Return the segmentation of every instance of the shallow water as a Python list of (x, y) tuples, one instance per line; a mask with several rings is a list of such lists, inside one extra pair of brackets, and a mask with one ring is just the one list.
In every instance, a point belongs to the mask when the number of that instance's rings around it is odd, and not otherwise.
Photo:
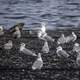
[(32, 27), (34, 23), (46, 22), (45, 23), (47, 24), (47, 28), (50, 29), (55, 29), (57, 27), (66, 27), (64, 28), (69, 27), (67, 28), (71, 27), (69, 28), (74, 27), (79, 27), (80, 21), (80, 0), (0, 0), (0, 24), (4, 26), (5, 28), (9, 28), (13, 26), (15, 24), (19, 22), (23, 22), (25, 23), (25, 27)]

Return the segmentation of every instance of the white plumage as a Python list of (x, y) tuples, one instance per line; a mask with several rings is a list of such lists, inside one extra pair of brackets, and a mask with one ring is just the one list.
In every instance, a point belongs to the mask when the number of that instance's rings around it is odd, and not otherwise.
[(9, 39), (8, 43), (4, 44), (4, 49), (8, 49), (6, 50), (12, 49), (13, 45), (12, 41), (10, 40)]
[(73, 51), (77, 52), (76, 63), (80, 68), (80, 44), (79, 43), (75, 43), (73, 49)]
[(80, 53), (80, 47), (79, 43), (75, 43), (73, 47), (73, 51), (79, 53)]
[(77, 38), (77, 36), (73, 31), (72, 34), (66, 37), (66, 43), (69, 43), (70, 41), (74, 42)]
[(19, 29), (19, 27), (15, 27), (15, 31), (13, 33), (13, 37), (20, 38), (21, 37), (21, 33)]
[(77, 56), (76, 60), (76, 64), (80, 67), (80, 52)]
[(4, 31), (3, 26), (0, 26), (0, 36), (4, 35)]
[(38, 53), (38, 57), (36, 61), (33, 63), (32, 68), (33, 70), (40, 69), (43, 67), (43, 61), (40, 53)]
[(42, 26), (38, 32), (38, 38), (44, 40), (50, 41), (54, 42), (54, 40), (51, 36), (47, 35), (46, 30), (46, 26), (45, 25), (47, 24), (43, 23), (41, 24)]
[(25, 54), (33, 56), (37, 56), (35, 53), (30, 50), (26, 48), (25, 49), (25, 44), (23, 43), (21, 43), (20, 50), (22, 52)]
[(77, 38), (77, 36), (73, 31), (72, 34), (68, 36), (64, 36), (64, 35), (63, 33), (59, 39), (58, 39), (57, 43), (60, 44), (68, 43), (72, 41), (73, 43)]
[(58, 48), (57, 46), (57, 51), (56, 52), (59, 57), (64, 58), (68, 58), (69, 56), (69, 55), (65, 50), (64, 51), (60, 45)]
[(49, 42), (45, 41), (43, 46), (42, 49), (43, 54), (44, 53), (48, 53), (49, 52), (49, 48), (48, 43)]
[(60, 37), (57, 42), (58, 44), (62, 44), (66, 43), (66, 38), (63, 33), (62, 35), (61, 33), (61, 37)]

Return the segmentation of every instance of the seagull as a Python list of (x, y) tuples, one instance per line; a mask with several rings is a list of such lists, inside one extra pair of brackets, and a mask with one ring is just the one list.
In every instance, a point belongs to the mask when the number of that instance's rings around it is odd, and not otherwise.
[(66, 38), (63, 33), (62, 35), (61, 33), (61, 37), (58, 39), (57, 43), (60, 44), (65, 44), (66, 42)]
[(66, 43), (69, 43), (70, 41), (74, 42), (77, 38), (77, 36), (73, 31), (72, 34), (66, 37)]
[(64, 58), (68, 58), (69, 56), (69, 55), (65, 50), (64, 51), (60, 45), (58, 48), (57, 46), (57, 51), (56, 52), (59, 57)]
[(4, 49), (8, 50), (12, 49), (13, 45), (12, 41), (10, 39), (8, 42), (4, 44)]
[(49, 48), (47, 40), (46, 42), (45, 40), (44, 45), (42, 48), (42, 52), (44, 53), (48, 53), (49, 52)]
[(76, 63), (79, 67), (80, 65), (80, 44), (79, 43), (75, 43), (73, 49), (73, 51), (77, 52)]
[(73, 47), (73, 52), (75, 52), (80, 53), (80, 44), (79, 43), (75, 43)]
[(80, 52), (77, 56), (76, 60), (76, 64), (80, 67)]
[(15, 27), (18, 27), (21, 31), (23, 29), (24, 23), (18, 23), (9, 29), (10, 33), (13, 33), (15, 31)]
[(54, 42), (54, 39), (46, 33), (46, 26), (45, 28), (46, 24), (45, 23), (41, 23), (41, 26), (43, 26), (39, 29), (38, 34), (38, 38), (40, 39), (49, 41)]
[(20, 52), (24, 52), (22, 53), (33, 56), (38, 56), (30, 50), (24, 47), (26, 46), (25, 43), (21, 43), (20, 46)]
[(43, 67), (43, 61), (41, 55), (41, 53), (38, 53), (38, 57), (36, 61), (33, 63), (32, 68), (33, 70), (40, 69)]
[(19, 28), (20, 27), (15, 27), (15, 31), (13, 33), (13, 37), (20, 38), (21, 36), (21, 32)]
[(4, 31), (3, 26), (0, 26), (0, 36), (4, 35)]

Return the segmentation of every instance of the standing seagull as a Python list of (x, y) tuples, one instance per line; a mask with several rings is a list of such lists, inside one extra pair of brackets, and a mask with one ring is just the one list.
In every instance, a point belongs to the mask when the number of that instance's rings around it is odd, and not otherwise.
[(22, 52), (25, 54), (33, 56), (38, 56), (30, 50), (24, 47), (26, 46), (25, 43), (21, 43), (20, 50)]
[(73, 47), (73, 52), (75, 52), (80, 53), (80, 47), (79, 43), (75, 43)]
[(15, 27), (15, 31), (13, 33), (13, 37), (20, 38), (21, 36), (21, 32), (19, 28), (20, 27)]
[(60, 45), (58, 48), (57, 46), (57, 51), (56, 52), (59, 57), (64, 58), (68, 58), (69, 56), (69, 55), (65, 50), (64, 51)]
[(4, 49), (8, 50), (12, 49), (13, 45), (12, 41), (10, 40), (9, 39), (8, 43), (4, 44)]
[(80, 47), (79, 43), (75, 43), (73, 49), (73, 51), (77, 52), (76, 64), (80, 67)]
[(69, 43), (70, 41), (74, 42), (77, 38), (77, 36), (73, 31), (72, 34), (66, 37), (66, 43)]
[(47, 40), (46, 42), (45, 40), (44, 45), (42, 48), (42, 52), (44, 53), (48, 53), (49, 52), (49, 48)]
[(76, 59), (76, 63), (80, 68), (80, 53), (79, 52)]
[(33, 63), (32, 68), (33, 70), (40, 69), (43, 67), (43, 61), (40, 53), (38, 53), (38, 57), (36, 61)]
[(64, 35), (65, 34), (61, 34), (61, 36), (58, 40), (57, 42), (58, 44), (62, 44), (66, 43), (66, 39)]
[(13, 33), (15, 31), (15, 27), (18, 27), (21, 31), (23, 29), (24, 23), (18, 23), (9, 29), (10, 33)]
[(45, 28), (46, 24), (44, 23), (41, 24), (42, 26), (38, 32), (38, 38), (40, 39), (49, 41), (54, 42), (54, 39), (48, 35), (47, 36), (46, 30), (46, 26)]
[(0, 26), (0, 36), (4, 35), (4, 31), (3, 26)]

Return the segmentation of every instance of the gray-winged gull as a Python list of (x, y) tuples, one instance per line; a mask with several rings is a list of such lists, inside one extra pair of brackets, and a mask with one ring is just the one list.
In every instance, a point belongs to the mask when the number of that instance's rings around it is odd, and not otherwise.
[(12, 49), (13, 45), (13, 43), (10, 39), (8, 42), (4, 44), (4, 49), (8, 50)]
[(80, 44), (79, 43), (75, 43), (73, 47), (73, 52), (75, 52), (80, 53)]
[(59, 57), (64, 58), (68, 58), (69, 56), (69, 55), (65, 50), (64, 51), (60, 45), (58, 48), (57, 46), (57, 51), (56, 52)]
[(77, 38), (77, 36), (73, 31), (72, 34), (66, 37), (66, 43), (69, 43), (70, 41), (74, 42)]
[(73, 49), (73, 51), (77, 52), (76, 63), (80, 68), (80, 44), (79, 43), (75, 43)]
[(46, 33), (46, 24), (45, 23), (41, 23), (41, 27), (42, 26), (38, 32), (38, 38), (44, 40), (50, 41), (54, 42), (54, 39)]
[(66, 43), (66, 36), (65, 38), (64, 34), (60, 34), (62, 35), (60, 37), (57, 41), (58, 44), (62, 44)]
[(43, 67), (43, 61), (41, 55), (41, 53), (38, 53), (38, 57), (36, 61), (33, 63), (32, 68), (33, 70), (40, 69)]
[(80, 53), (79, 52), (76, 59), (76, 63), (80, 68)]
[(49, 48), (48, 43), (49, 42), (45, 41), (43, 46), (42, 49), (43, 54), (44, 53), (48, 53), (49, 52)]
[(21, 43), (20, 46), (20, 51), (24, 53), (25, 54), (33, 56), (37, 56), (35, 53), (30, 50), (24, 47), (26, 46), (25, 43)]
[(21, 32), (19, 28), (20, 27), (15, 27), (15, 31), (13, 33), (13, 37), (20, 38), (21, 36)]

